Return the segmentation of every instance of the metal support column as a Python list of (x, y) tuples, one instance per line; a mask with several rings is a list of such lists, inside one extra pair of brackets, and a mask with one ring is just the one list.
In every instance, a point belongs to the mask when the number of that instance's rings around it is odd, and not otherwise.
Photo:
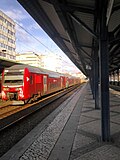
[(113, 70), (113, 85), (115, 85), (115, 72)]
[[(95, 67), (94, 60), (92, 62), (91, 74), (92, 78), (92, 91), (93, 99), (95, 99)], [(94, 59), (94, 54), (93, 56), (92, 54), (92, 59)]]
[(112, 85), (114, 85), (114, 72), (112, 72)]
[(119, 76), (119, 68), (117, 71), (117, 84), (119, 87), (119, 79), (120, 81)]
[(98, 71), (99, 73), (98, 64), (98, 48), (96, 48), (94, 52), (94, 87), (95, 101), (95, 109), (99, 109), (99, 90), (98, 86), (99, 80), (99, 75)]
[(101, 4), (100, 13), (100, 39), (99, 44), (100, 52), (100, 59), (99, 63), (100, 69), (100, 94), (101, 112), (101, 126), (102, 132), (102, 141), (109, 141), (110, 139), (110, 117), (109, 100), (109, 71), (108, 62), (109, 64), (108, 57), (108, 29), (106, 25), (106, 20), (107, 4), (107, 0), (102, 0), (100, 6)]
[[(91, 67), (90, 76), (90, 85), (92, 93), (92, 96), (94, 94), (93, 91), (93, 69)], [(94, 98), (94, 97), (93, 96), (93, 98)]]
[(110, 84), (112, 84), (112, 73), (110, 73), (109, 77), (110, 75)]
[(120, 86), (120, 69), (118, 69), (118, 86)]

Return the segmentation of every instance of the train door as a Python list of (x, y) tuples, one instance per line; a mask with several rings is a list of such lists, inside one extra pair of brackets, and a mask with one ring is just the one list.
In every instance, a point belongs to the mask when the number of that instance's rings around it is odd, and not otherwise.
[(36, 86), (35, 90), (36, 88), (36, 93), (41, 93), (41, 75), (40, 74), (36, 74), (35, 77), (35, 88)]
[(33, 78), (33, 74), (30, 74), (30, 82), (29, 89), (30, 97), (32, 97), (34, 93), (34, 85)]
[(43, 76), (43, 88), (45, 94), (47, 91), (47, 76)]
[(61, 77), (61, 90), (63, 87), (63, 77)]
[(66, 88), (70, 87), (69, 86), (69, 78), (67, 76), (66, 81)]

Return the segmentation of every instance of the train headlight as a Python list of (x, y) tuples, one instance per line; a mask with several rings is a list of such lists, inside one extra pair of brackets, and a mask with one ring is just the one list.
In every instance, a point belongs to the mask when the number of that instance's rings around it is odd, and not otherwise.
[(19, 95), (22, 99), (24, 97), (22, 88), (19, 93)]
[(21, 88), (16, 88), (16, 91), (19, 91), (20, 89)]
[(3, 88), (4, 91), (8, 91), (10, 89), (8, 88)]
[(6, 95), (4, 91), (2, 91), (1, 95), (2, 93), (2, 97), (3, 99), (6, 98)]

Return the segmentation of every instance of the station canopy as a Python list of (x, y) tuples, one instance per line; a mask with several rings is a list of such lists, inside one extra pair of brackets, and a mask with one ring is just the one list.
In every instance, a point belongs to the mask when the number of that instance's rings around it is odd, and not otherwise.
[[(19, 2), (28, 12), (35, 20), (53, 40), (61, 49), (71, 60), (86, 76), (89, 76), (89, 70), (91, 69), (93, 60), (94, 60), (93, 55), (96, 49), (100, 50), (99, 49), (99, 26), (100, 16), (101, 10), (100, 12), (101, 5), (103, 0), (18, 0)], [(106, 10), (106, 24), (108, 27), (108, 44), (109, 64), (109, 73), (120, 68), (120, 11), (120, 0), (104, 0), (107, 4), (105, 8)]]
[(14, 61), (12, 61), (5, 59), (0, 58), (0, 74), (1, 74), (4, 68), (12, 66), (16, 64), (19, 64)]

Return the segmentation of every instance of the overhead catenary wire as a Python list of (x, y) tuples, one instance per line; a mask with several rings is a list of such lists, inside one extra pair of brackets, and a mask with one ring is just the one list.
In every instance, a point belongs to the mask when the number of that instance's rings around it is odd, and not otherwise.
[(16, 21), (15, 23), (27, 33), (33, 38), (37, 41), (47, 49), (51, 52), (53, 53), (55, 53), (51, 50), (44, 44), (37, 38), (28, 31), (18, 23)]
[[(50, 52), (54, 54), (56, 54), (51, 50), (49, 49), (51, 48), (49, 48), (37, 38), (27, 30), (17, 22), (15, 22), (16, 24), (17, 25), (21, 28), (28, 34), (42, 45)], [(65, 61), (65, 60), (62, 59), (63, 62), (68, 64), (72, 66), (76, 64), (73, 64), (73, 61), (71, 65), (70, 63)], [(58, 56), (62, 58), (61, 56), (57, 55)]]

